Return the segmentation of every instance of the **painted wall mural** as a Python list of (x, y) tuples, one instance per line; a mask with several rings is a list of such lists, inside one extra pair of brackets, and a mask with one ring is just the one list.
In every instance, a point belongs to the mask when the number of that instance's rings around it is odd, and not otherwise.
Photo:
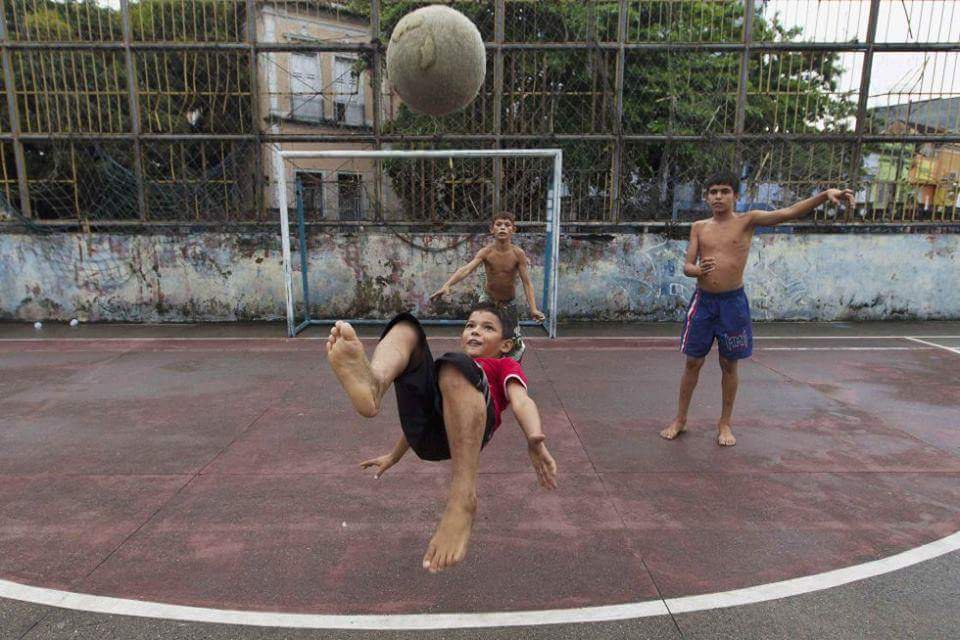
[[(163, 235), (78, 234), (0, 235), (0, 319), (154, 322), (270, 320), (283, 318), (285, 309), (279, 239), (272, 233)], [(755, 237), (746, 274), (747, 290), (756, 319), (766, 320), (960, 319), (960, 234), (765, 234)], [(466, 262), (488, 240), (480, 235), (364, 233), (360, 234), (316, 234), (310, 239), (308, 270), (314, 317), (385, 317), (404, 309), (435, 317), (460, 318), (482, 286), (481, 273), (459, 284), (447, 301), (430, 305), (429, 295), (459, 266)], [(560, 246), (560, 318), (570, 320), (680, 320), (696, 283), (681, 273), (686, 242), (657, 234), (587, 234), (564, 237)], [(533, 261), (532, 275), (540, 297), (543, 280), (544, 237), (529, 235), (517, 239)], [(298, 300), (302, 300), (299, 253), (294, 252), (294, 282)]]

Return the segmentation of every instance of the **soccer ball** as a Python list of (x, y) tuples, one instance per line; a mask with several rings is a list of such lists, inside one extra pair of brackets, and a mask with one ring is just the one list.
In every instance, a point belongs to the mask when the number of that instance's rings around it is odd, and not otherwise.
[(387, 74), (393, 86), (404, 102), (413, 110), (433, 116), (442, 116), (464, 107), (474, 99), (483, 84), (486, 70), (486, 54), (482, 39), (476, 26), (463, 14), (447, 6), (430, 5), (407, 14), (399, 21), (393, 31), (387, 49)]

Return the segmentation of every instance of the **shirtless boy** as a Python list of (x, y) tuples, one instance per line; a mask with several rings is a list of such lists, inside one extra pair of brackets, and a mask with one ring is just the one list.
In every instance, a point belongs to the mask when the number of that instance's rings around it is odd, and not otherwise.
[(542, 488), (555, 489), (557, 465), (545, 446), (538, 407), (527, 393), (527, 379), (518, 362), (503, 356), (512, 349), (510, 316), (494, 305), (480, 303), (471, 312), (459, 339), (462, 352), (446, 353), (434, 362), (421, 326), (414, 316), (405, 313), (393, 318), (384, 331), (371, 360), (367, 360), (364, 349), (351, 325), (340, 320), (332, 329), (326, 346), (329, 363), (358, 413), (368, 418), (378, 414), (383, 394), (394, 384), (402, 434), (391, 452), (360, 464), (362, 468), (376, 467), (375, 478), (397, 463), (410, 447), (422, 460), (452, 460), (452, 474), (446, 508), (422, 560), (423, 567), (433, 573), (449, 568), (464, 559), (477, 506), (476, 485), (480, 453), (501, 423), (501, 413), (510, 405), (528, 442), (528, 453)]
[(738, 385), (737, 362), (752, 354), (752, 332), (749, 306), (743, 287), (743, 275), (754, 231), (759, 226), (771, 226), (803, 217), (825, 202), (855, 206), (851, 190), (829, 189), (786, 208), (773, 211), (752, 211), (742, 214), (734, 213), (733, 209), (739, 188), (739, 179), (733, 173), (719, 173), (705, 182), (706, 200), (712, 211), (712, 218), (693, 223), (684, 268), (684, 274), (699, 281), (687, 312), (681, 339), (681, 351), (687, 355), (685, 370), (681, 381), (677, 415), (671, 424), (660, 432), (661, 437), (671, 440), (686, 430), (688, 408), (704, 361), (715, 339), (718, 343), (719, 361), (722, 372), (722, 411), (718, 426), (718, 445), (731, 446), (737, 443), (731, 429), (731, 418)]
[[(482, 264), (486, 273), (485, 294), (480, 300), (489, 301), (508, 310), (515, 318), (519, 318), (514, 301), (515, 285), (518, 274), (523, 286), (532, 317), (539, 322), (543, 322), (545, 315), (537, 309), (534, 290), (529, 275), (527, 258), (523, 250), (512, 243), (512, 238), (516, 230), (514, 216), (507, 212), (501, 212), (493, 220), (490, 228), (495, 242), (482, 248), (470, 262), (456, 270), (444, 285), (431, 296), (431, 300), (441, 299), (445, 295), (449, 294), (452, 286), (465, 278)], [(513, 337), (513, 350), (507, 355), (519, 362), (525, 349), (519, 327), (516, 322)]]

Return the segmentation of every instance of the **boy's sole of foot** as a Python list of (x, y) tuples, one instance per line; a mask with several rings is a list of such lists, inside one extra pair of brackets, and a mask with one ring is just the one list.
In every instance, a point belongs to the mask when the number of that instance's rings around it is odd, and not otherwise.
[(331, 330), (326, 347), (329, 361), (338, 380), (343, 387), (357, 412), (366, 417), (374, 417), (379, 411), (379, 398), (377, 392), (377, 384), (361, 342), (357, 337), (356, 330), (348, 323), (339, 320)]

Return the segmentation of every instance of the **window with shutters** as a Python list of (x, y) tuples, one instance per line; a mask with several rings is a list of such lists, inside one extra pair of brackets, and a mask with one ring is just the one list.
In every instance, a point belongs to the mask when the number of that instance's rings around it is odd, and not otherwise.
[(323, 119), (323, 91), (320, 58), (320, 54), (304, 54), (296, 53), (291, 55), (290, 70), (291, 117), (298, 120), (319, 121)]
[(334, 117), (336, 122), (353, 126), (361, 126), (365, 124), (364, 113), (364, 92), (360, 74), (356, 69), (357, 59), (348, 57), (336, 56), (334, 60), (334, 83), (333, 81), (335, 110)]

